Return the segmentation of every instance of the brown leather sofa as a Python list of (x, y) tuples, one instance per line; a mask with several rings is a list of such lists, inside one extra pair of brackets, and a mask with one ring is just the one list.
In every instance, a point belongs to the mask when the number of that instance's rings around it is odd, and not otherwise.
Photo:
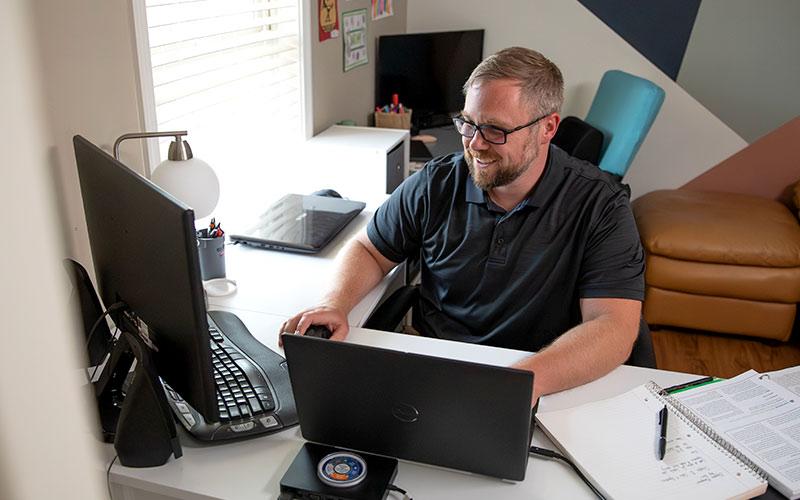
[[(674, 326), (716, 332), (760, 337), (784, 341), (790, 337), (800, 298), (800, 227), (797, 210), (791, 211), (778, 201), (744, 194), (682, 190), (662, 190), (649, 193), (633, 201), (632, 206), (646, 253), (646, 296), (644, 304), (644, 317), (650, 326)], [(800, 182), (795, 187), (795, 203), (800, 206)]]

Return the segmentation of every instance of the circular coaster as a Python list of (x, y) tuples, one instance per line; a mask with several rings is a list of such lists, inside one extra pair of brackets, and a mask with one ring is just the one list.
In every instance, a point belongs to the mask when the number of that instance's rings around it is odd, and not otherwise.
[(353, 453), (341, 452), (329, 454), (319, 461), (317, 472), (319, 479), (328, 485), (336, 487), (349, 487), (354, 486), (362, 482), (366, 476), (367, 470), (365, 461), (359, 456)]

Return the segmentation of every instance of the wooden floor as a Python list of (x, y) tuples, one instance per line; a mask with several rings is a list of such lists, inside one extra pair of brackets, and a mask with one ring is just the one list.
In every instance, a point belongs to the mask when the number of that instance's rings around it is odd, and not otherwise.
[(787, 343), (773, 342), (735, 336), (697, 332), (685, 330), (660, 329), (652, 331), (657, 367), (661, 369), (730, 378), (752, 368), (759, 372), (772, 371), (800, 364), (800, 336), (795, 333)]

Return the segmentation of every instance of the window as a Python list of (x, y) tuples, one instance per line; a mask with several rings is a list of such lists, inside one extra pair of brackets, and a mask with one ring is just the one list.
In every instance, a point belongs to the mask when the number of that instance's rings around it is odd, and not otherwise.
[[(213, 166), (221, 182), (220, 207), (239, 195), (241, 187), (251, 184), (274, 164), (275, 158), (301, 140), (304, 134), (300, 37), (300, 0), (136, 0), (134, 9), (136, 21), (146, 128), (163, 131), (188, 130), (187, 139), (195, 154)], [(150, 148), (150, 164), (154, 165), (165, 158), (169, 140), (165, 140)]]

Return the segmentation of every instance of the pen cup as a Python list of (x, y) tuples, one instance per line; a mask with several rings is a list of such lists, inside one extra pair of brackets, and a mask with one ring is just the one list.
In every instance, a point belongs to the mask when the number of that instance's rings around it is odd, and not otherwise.
[(201, 275), (202, 280), (204, 281), (216, 278), (224, 278), (226, 274), (225, 265), (225, 236), (214, 238), (197, 238), (198, 244), (198, 251)]

